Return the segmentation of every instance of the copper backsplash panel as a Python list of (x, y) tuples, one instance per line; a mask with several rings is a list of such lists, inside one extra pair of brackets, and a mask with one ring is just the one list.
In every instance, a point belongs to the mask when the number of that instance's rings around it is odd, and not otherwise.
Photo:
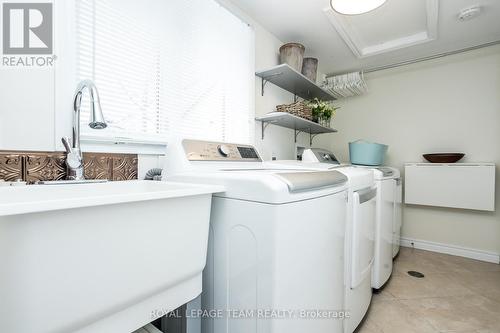
[[(0, 178), (9, 181), (13, 181), (21, 179), (29, 183), (33, 183), (40, 180), (57, 180), (64, 179), (66, 175), (65, 157), (66, 153), (55, 152), (51, 153), (47, 152), (14, 152), (0, 151)], [(138, 157), (134, 154), (89, 153), (83, 153), (85, 168), (85, 177), (88, 179), (129, 180), (137, 179), (137, 171)]]

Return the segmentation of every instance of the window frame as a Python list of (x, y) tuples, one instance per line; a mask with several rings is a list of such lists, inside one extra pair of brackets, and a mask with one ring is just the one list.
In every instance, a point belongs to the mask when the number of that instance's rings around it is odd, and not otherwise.
[[(55, 130), (54, 145), (57, 150), (65, 150), (60, 139), (65, 136), (71, 137), (73, 117), (73, 98), (76, 87), (77, 68), (76, 49), (76, 39), (73, 33), (76, 29), (76, 0), (54, 0), (54, 17), (55, 37), (54, 54), (56, 55), (54, 93), (55, 116), (54, 118)], [(139, 140), (122, 137), (107, 137), (96, 135), (81, 134), (81, 151), (96, 152), (129, 153), (163, 155), (168, 144), (168, 138), (165, 142), (156, 140)], [(255, 72), (255, 28), (249, 21), (233, 9), (231, 5), (222, 0), (213, 0), (249, 27), (252, 31), (251, 44), (249, 49), (252, 71)], [(255, 77), (252, 73), (249, 92), (250, 96), (249, 105), (251, 116), (255, 116)], [(250, 143), (255, 142), (255, 134), (252, 123)]]

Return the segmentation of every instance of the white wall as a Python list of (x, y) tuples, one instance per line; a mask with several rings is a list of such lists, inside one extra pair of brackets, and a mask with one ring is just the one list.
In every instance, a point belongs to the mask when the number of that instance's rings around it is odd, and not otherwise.
[[(302, 133), (298, 135), (297, 143), (294, 142), (294, 131), (292, 130), (272, 125), (268, 126), (265, 131), (264, 140), (261, 139), (261, 123), (256, 121), (256, 144), (264, 159), (269, 160), (275, 157), (278, 159), (295, 159), (296, 150), (296, 146), (309, 147), (309, 135)], [(256, 23), (252, 22), (255, 32), (255, 42), (256, 46), (255, 65), (257, 71), (269, 68), (279, 64), (279, 49), (284, 43)], [(270, 83), (265, 86), (264, 97), (261, 93), (261, 79), (256, 77), (255, 82), (255, 108), (256, 116), (263, 115), (269, 112), (276, 111), (276, 105), (283, 104), (288, 104), (293, 102), (293, 94), (287, 92)]]
[[(53, 66), (40, 68), (32, 67), (0, 68), (0, 150), (41, 151), (63, 150), (60, 140), (61, 136), (71, 136), (72, 110), (72, 96), (75, 87), (56, 86), (57, 82), (56, 78), (62, 78), (68, 75), (66, 55), (61, 58), (62, 48), (68, 41), (68, 27), (67, 22), (70, 18), (66, 11), (71, 9), (67, 8), (69, 1), (59, 0), (52, 0), (54, 7), (54, 54), (58, 57)], [(68, 95), (62, 100), (56, 100), (61, 96)]]
[(423, 161), (421, 154), (428, 152), (466, 152), (466, 162), (493, 162), (497, 164), (496, 213), (413, 206), (405, 206), (403, 232), (404, 237), (466, 247), (500, 254), (500, 183), (498, 179), (500, 162), (500, 45), (470, 52), (366, 75), (370, 92), (364, 96), (343, 101), (333, 125), (340, 130), (333, 139), (320, 138), (318, 145), (333, 150), (344, 160), (348, 160), (348, 142), (362, 138), (390, 145), (386, 164), (402, 168), (405, 162)]
[[(256, 120), (255, 127), (255, 144), (262, 156), (266, 160), (270, 160), (274, 157), (277, 159), (296, 159), (296, 146), (305, 147), (309, 147), (309, 136), (303, 133), (299, 134), (296, 144), (294, 137), (294, 131), (292, 130), (272, 125), (268, 126), (265, 131), (264, 140), (261, 139), (261, 123)], [(291, 41), (282, 41), (263, 27), (231, 2), (231, 0), (216, 0), (220, 3), (225, 6), (232, 12), (240, 17), (246, 22), (252, 26), (255, 32), (255, 70), (259, 71), (270, 68), (279, 64), (279, 48), (285, 43)], [(261, 93), (261, 79), (255, 76), (255, 115), (259, 116), (276, 110), (276, 105), (283, 104), (289, 104), (293, 102), (294, 95), (270, 83), (266, 85), (263, 97)], [(332, 137), (330, 133), (324, 137)], [(319, 72), (318, 77), (323, 75)], [(306, 51), (306, 56), (310, 55)]]
[(73, 10), (70, 0), (52, 0), (54, 7), (54, 53), (57, 57), (53, 66), (40, 68), (32, 67), (4, 68), (0, 67), (0, 150), (45, 151), (64, 150), (59, 138), (71, 135), (72, 113), (72, 95), (76, 87), (67, 85), (66, 77), (73, 75), (69, 72), (73, 52), (67, 54), (63, 50), (74, 39), (71, 35), (70, 21), (72, 16), (67, 13)]
[(54, 69), (0, 69), (0, 150), (52, 150), (54, 143), (54, 110), (55, 106), (54, 91)]
[[(264, 140), (261, 139), (261, 123), (256, 121), (256, 144), (264, 159), (270, 160), (273, 156), (278, 159), (293, 158), (295, 154), (294, 132), (291, 130), (271, 125), (266, 128), (264, 135)], [(260, 26), (254, 23), (255, 35), (255, 66), (257, 71), (272, 67), (278, 64), (279, 56), (279, 48), (283, 43)], [(274, 110), (277, 104), (293, 103), (293, 95), (270, 83), (265, 86), (264, 97), (261, 93), (261, 79), (256, 77), (255, 80), (255, 110), (256, 116), (263, 115)], [(297, 144), (305, 144), (303, 136)]]

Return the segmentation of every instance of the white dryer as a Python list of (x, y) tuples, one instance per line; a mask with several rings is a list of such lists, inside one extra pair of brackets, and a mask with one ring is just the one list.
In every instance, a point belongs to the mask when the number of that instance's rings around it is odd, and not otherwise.
[(285, 166), (292, 169), (300, 167), (307, 170), (337, 170), (348, 177), (349, 197), (346, 226), (345, 267), (345, 303), (344, 307), (351, 316), (344, 321), (344, 333), (352, 333), (363, 319), (369, 307), (372, 298), (371, 275), (374, 256), (376, 190), (372, 171), (355, 168), (349, 165), (340, 164), (332, 152), (321, 149), (306, 149), (302, 156), (302, 161), (274, 161), (269, 163), (273, 165)]
[(402, 179), (399, 170), (396, 169), (397, 173), (398, 173), (399, 177), (395, 179), (396, 183), (395, 190), (395, 206), (394, 211), (393, 232), (393, 260), (399, 252), (400, 248), (401, 231), (403, 219), (403, 200)]
[(224, 185), (226, 192), (213, 195), (207, 265), (204, 271), (203, 290), (200, 307), (205, 310), (202, 325), (202, 333), (301, 333), (305, 332), (326, 333), (339, 333), (343, 331), (340, 311), (343, 307), (344, 265), (343, 259), (347, 192), (347, 178), (337, 171), (324, 171), (284, 170), (276, 166), (272, 169), (262, 162), (254, 146), (185, 140), (178, 144), (169, 143), (163, 177), (168, 180)]
[(358, 168), (368, 169), (373, 170), (377, 191), (377, 198), (375, 244), (375, 255), (372, 273), (372, 288), (379, 289), (386, 283), (392, 274), (393, 262), (393, 258), (399, 250), (399, 240), (401, 225), (401, 198), (402, 194), (400, 174), (399, 170), (391, 167), (375, 167), (355, 166)]

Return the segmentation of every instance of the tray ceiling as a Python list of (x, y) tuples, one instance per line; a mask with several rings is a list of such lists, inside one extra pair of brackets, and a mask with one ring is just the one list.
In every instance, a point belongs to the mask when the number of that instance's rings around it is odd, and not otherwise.
[(383, 8), (361, 15), (340, 15), (329, 7), (323, 10), (325, 14), (337, 32), (356, 57), (362, 58), (379, 54), (432, 41), (437, 38), (438, 28), (438, 15), (439, 7), (438, 0), (419, 1), (387, 1)]

